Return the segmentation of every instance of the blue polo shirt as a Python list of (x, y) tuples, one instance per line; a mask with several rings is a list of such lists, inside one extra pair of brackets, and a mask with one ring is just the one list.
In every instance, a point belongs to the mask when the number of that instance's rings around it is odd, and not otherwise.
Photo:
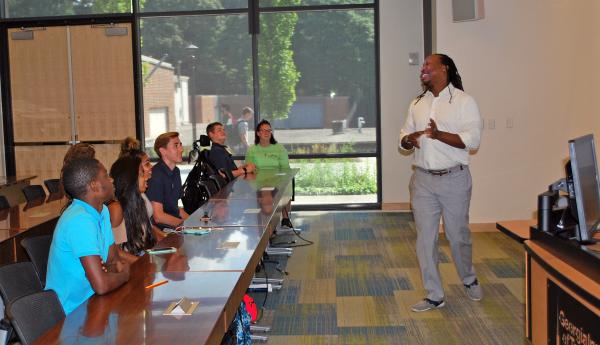
[(237, 169), (237, 167), (227, 146), (221, 145), (217, 143), (213, 142), (211, 146), (210, 154), (209, 159), (211, 163), (217, 170), (222, 169), (230, 171)]
[(146, 192), (146, 195), (150, 201), (162, 203), (164, 212), (175, 217), (180, 218), (178, 202), (182, 195), (182, 184), (180, 172), (177, 166), (171, 171), (162, 159), (152, 168), (152, 176), (148, 183), (148, 188)]
[(109, 213), (107, 207), (103, 205), (101, 213), (87, 203), (75, 198), (72, 203), (63, 213), (59, 219), (54, 232), (49, 254), (47, 271), (46, 290), (52, 290), (56, 292), (66, 314), (68, 314), (95, 293), (86, 275), (80, 260), (81, 257), (99, 255), (104, 263), (108, 259), (109, 248), (114, 242)]

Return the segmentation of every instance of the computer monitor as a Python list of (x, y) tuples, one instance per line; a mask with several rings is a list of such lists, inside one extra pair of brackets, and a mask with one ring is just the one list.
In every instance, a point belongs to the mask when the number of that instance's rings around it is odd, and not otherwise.
[(593, 234), (598, 231), (600, 224), (600, 182), (593, 135), (589, 134), (569, 141), (570, 164), (572, 176), (572, 192), (570, 196), (575, 205), (571, 204), (571, 210), (576, 217), (578, 222), (578, 228), (576, 232), (577, 241), (586, 242), (592, 241)]

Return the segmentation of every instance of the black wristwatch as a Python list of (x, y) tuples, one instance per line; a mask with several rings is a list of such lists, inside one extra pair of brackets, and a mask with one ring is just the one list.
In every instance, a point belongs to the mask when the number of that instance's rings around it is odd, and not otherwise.
[(242, 168), (245, 176), (247, 175), (247, 171), (246, 167), (244, 167)]

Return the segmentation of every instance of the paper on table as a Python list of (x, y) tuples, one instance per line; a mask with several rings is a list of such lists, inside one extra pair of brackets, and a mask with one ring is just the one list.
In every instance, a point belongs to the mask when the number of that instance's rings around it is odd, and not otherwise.
[(171, 315), (175, 316), (186, 315), (192, 315), (197, 306), (198, 306), (199, 302), (194, 302), (184, 297), (179, 300), (170, 304), (162, 315)]
[(229, 242), (225, 242), (221, 243), (219, 247), (216, 248), (219, 249), (225, 249), (225, 250), (229, 249), (233, 249), (237, 248), (240, 242), (235, 242), (227, 241)]
[(260, 212), (260, 209), (256, 208), (247, 208), (249, 209), (245, 209), (243, 213), (246, 214), (255, 214)]

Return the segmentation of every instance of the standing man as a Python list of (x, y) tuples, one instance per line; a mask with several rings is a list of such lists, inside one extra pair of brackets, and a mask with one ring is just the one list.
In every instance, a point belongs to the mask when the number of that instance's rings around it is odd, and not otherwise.
[(183, 209), (178, 206), (178, 202), (182, 195), (182, 184), (180, 172), (176, 164), (182, 162), (183, 147), (178, 132), (169, 132), (159, 135), (156, 139), (154, 145), (154, 150), (159, 157), (159, 161), (152, 169), (152, 177), (148, 182), (148, 187), (146, 194), (152, 205), (153, 209), (153, 222), (161, 229), (168, 227), (173, 229), (182, 224), (185, 219), (189, 216)]
[(55, 291), (67, 315), (95, 293), (101, 295), (110, 292), (129, 280), (129, 263), (121, 259), (113, 237), (108, 209), (104, 203), (114, 198), (114, 189), (112, 181), (103, 165), (94, 158), (74, 158), (63, 167), (62, 180), (65, 192), (73, 198), (72, 202), (59, 218), (53, 236), (48, 259), (48, 271), (45, 289)]
[(244, 164), (239, 167), (236, 165), (232, 157), (232, 153), (229, 147), (224, 144), (227, 139), (227, 135), (222, 124), (218, 122), (213, 122), (206, 127), (206, 132), (212, 143), (209, 158), (211, 164), (218, 170), (222, 169), (231, 173), (232, 177), (244, 176), (255, 171), (255, 165), (251, 163)]
[(472, 262), (472, 248), (469, 226), (469, 208), (472, 186), (472, 181), (468, 165), (469, 161), (469, 151), (477, 149), (480, 142), (481, 120), (478, 107), (474, 99), (463, 91), (462, 81), (455, 64), (451, 58), (442, 54), (434, 54), (427, 57), (422, 67), (420, 78), (425, 90), (411, 103), (406, 121), (400, 132), (400, 148), (410, 152), (414, 151), (414, 171), (409, 187), (414, 218), (417, 229), (417, 254), (424, 286), (427, 292), (426, 298), (412, 306), (413, 311), (420, 312), (443, 307), (446, 303), (438, 266), (438, 240), (440, 216), (442, 216), (446, 236), (450, 243), (454, 263), (469, 298), (478, 301), (482, 299), (482, 289), (478, 282)]
[(253, 121), (254, 111), (249, 107), (244, 107), (242, 110), (242, 114), (240, 118), (237, 123), (237, 133), (239, 137), (239, 144), (236, 148), (236, 153), (241, 154), (245, 154), (247, 151), (250, 145), (248, 133), (249, 131), (249, 123)]

